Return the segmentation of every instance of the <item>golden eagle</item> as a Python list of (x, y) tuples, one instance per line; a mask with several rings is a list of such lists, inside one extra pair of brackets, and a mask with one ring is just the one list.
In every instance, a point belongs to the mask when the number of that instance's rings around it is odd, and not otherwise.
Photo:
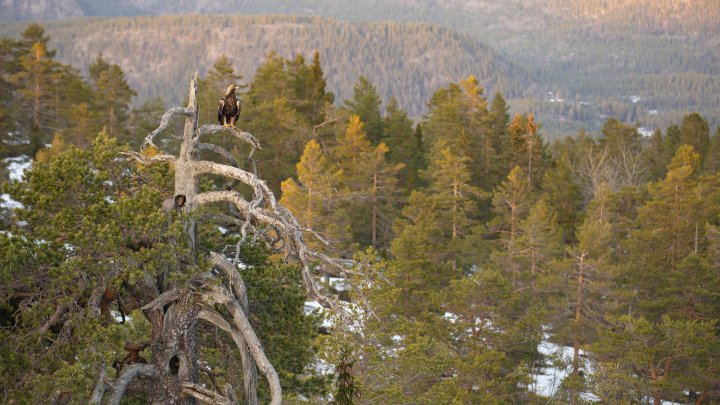
[(234, 126), (234, 125), (238, 118), (241, 110), (240, 103), (236, 96), (235, 91), (240, 87), (232, 83), (228, 88), (223, 99), (222, 97), (218, 103), (218, 121), (224, 126)]

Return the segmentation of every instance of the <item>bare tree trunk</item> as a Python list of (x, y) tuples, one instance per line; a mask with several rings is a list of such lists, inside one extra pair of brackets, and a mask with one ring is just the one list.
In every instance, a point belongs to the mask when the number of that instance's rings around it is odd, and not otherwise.
[[(574, 338), (573, 347), (573, 376), (577, 377), (579, 375), (580, 353), (580, 348), (581, 344), (580, 337), (581, 309), (582, 304), (583, 306), (583, 282), (585, 262), (586, 252), (582, 252), (579, 257), (578, 270), (578, 276), (576, 293), (575, 312)], [(572, 404), (577, 404), (578, 394), (577, 389), (573, 388), (571, 391), (571, 396)]]

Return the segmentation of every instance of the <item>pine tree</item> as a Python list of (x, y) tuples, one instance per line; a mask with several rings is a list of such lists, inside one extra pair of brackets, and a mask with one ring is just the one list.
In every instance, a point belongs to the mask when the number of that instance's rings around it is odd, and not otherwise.
[(343, 196), (352, 219), (353, 239), (365, 246), (377, 244), (377, 201), (373, 201), (373, 184), (376, 158), (373, 153), (373, 148), (364, 131), (364, 124), (358, 115), (351, 115), (345, 130), (338, 138), (336, 147), (333, 151), (333, 156), (342, 174), (339, 178), (343, 186)]
[(540, 199), (530, 209), (526, 218), (520, 224), (520, 234), (514, 246), (518, 251), (513, 256), (523, 268), (520, 273), (526, 284), (530, 285), (532, 290), (536, 290), (537, 279), (549, 274), (552, 262), (561, 257), (562, 249), (562, 235), (555, 216), (550, 207), (544, 200)]
[(605, 309), (603, 303), (609, 299), (608, 284), (613, 275), (611, 265), (612, 237), (611, 226), (605, 213), (609, 189), (602, 187), (596, 199), (591, 203), (585, 220), (578, 230), (577, 244), (566, 247), (567, 258), (557, 263), (553, 273), (547, 274), (542, 281), (543, 286), (551, 295), (549, 302), (552, 312), (554, 338), (561, 342), (572, 342), (573, 350), (570, 376), (562, 382), (570, 392), (570, 402), (579, 403), (579, 394), (586, 387), (583, 375), (588, 371), (585, 361), (581, 359), (581, 351), (587, 351), (587, 346), (594, 342), (604, 319)]
[(0, 157), (5, 157), (17, 153), (12, 145), (20, 143), (16, 133), (16, 129), (19, 123), (15, 117), (17, 116), (17, 106), (14, 101), (17, 88), (11, 77), (19, 72), (21, 68), (19, 63), (20, 49), (20, 41), (8, 38), (0, 38)]
[[(669, 166), (666, 178), (649, 186), (650, 200), (638, 212), (638, 219), (641, 226), (631, 240), (632, 250), (643, 263), (636, 263), (644, 269), (651, 265), (654, 271), (662, 271), (662, 269), (676, 269), (681, 259), (690, 253), (698, 251), (705, 221), (705, 212), (703, 208), (703, 194), (708, 191), (699, 188), (698, 177), (700, 157), (690, 145), (681, 145)], [(649, 294), (653, 295), (663, 290), (656, 290), (646, 281), (636, 280), (642, 284)], [(638, 268), (638, 277), (647, 278), (647, 271)], [(661, 282), (663, 276), (652, 280)], [(649, 302), (654, 300), (648, 295)]]
[(39, 148), (43, 146), (50, 134), (52, 123), (58, 118), (51, 106), (53, 99), (51, 92), (58, 82), (60, 76), (59, 65), (50, 57), (44, 44), (36, 41), (31, 47), (28, 52), (20, 56), (20, 71), (11, 77), (16, 87), (22, 107), (26, 115), (18, 121), (24, 124), (30, 139), (31, 151), (33, 155)]
[(289, 99), (291, 92), (289, 85), (290, 80), (288, 72), (285, 70), (286, 60), (273, 51), (268, 54), (265, 61), (256, 69), (253, 81), (250, 85), (247, 94), (246, 99), (249, 105), (261, 105), (272, 102), (274, 99), (284, 97)]
[(39, 150), (35, 157), (35, 161), (43, 163), (49, 163), (53, 156), (57, 155), (64, 150), (67, 149), (64, 139), (60, 133), (56, 133), (53, 138), (50, 146)]
[(431, 304), (430, 299), (433, 292), (448, 285), (450, 280), (459, 276), (458, 272), (453, 272), (448, 259), (453, 260), (448, 251), (448, 233), (439, 230), (447, 229), (447, 224), (438, 206), (439, 200), (421, 191), (414, 191), (410, 194), (407, 205), (402, 209), (401, 215), (395, 223), (394, 230), (396, 236), (391, 243), (390, 252), (395, 259), (391, 264), (391, 273), (388, 277), (399, 290), (396, 303), (405, 315), (411, 317), (419, 315)]
[(490, 183), (493, 188), (501, 181), (503, 177), (511, 168), (510, 152), (511, 152), (508, 130), (510, 120), (509, 109), (505, 100), (499, 92), (495, 92), (485, 125), (489, 144), (486, 148), (493, 155), (488, 157), (492, 161), (491, 168), (491, 173), (494, 179)]
[(375, 144), (384, 138), (384, 126), (380, 111), (380, 107), (382, 102), (373, 84), (364, 76), (360, 76), (357, 82), (353, 87), (353, 95), (351, 99), (344, 102), (345, 107), (352, 113), (359, 116), (361, 120), (366, 126), (366, 130), (370, 141)]
[(310, 121), (311, 117), (307, 113), (298, 110), (299, 106), (308, 105), (307, 100), (297, 100), (296, 95), (295, 75), (297, 66), (290, 68), (287, 61), (272, 51), (264, 63), (256, 69), (255, 77), (244, 98), (245, 102), (241, 118), (244, 120), (245, 129), (263, 142), (263, 149), (256, 154), (257, 167), (259, 171), (268, 182), (273, 190), (279, 190), (280, 183), (294, 174), (295, 165), (299, 160), (308, 141), (312, 139), (323, 141), (314, 131)]
[(720, 127), (718, 127), (714, 136), (710, 140), (708, 148), (707, 153), (704, 160), (704, 169), (705, 173), (712, 175), (720, 172)]
[(398, 171), (403, 168), (402, 164), (392, 165), (387, 162), (386, 155), (390, 149), (382, 142), (374, 148), (366, 137), (359, 115), (352, 115), (343, 135), (337, 142), (333, 155), (342, 171), (341, 181), (346, 187), (348, 203), (348, 212), (352, 212), (353, 224), (353, 231), (356, 241), (364, 245), (379, 247), (381, 242), (387, 242), (393, 217), (395, 213), (394, 205), (398, 192), (396, 188)]
[(574, 241), (575, 237), (575, 229), (579, 219), (582, 206), (582, 197), (581, 192), (574, 179), (570, 168), (567, 159), (561, 157), (555, 161), (555, 167), (549, 169), (545, 172), (541, 188), (542, 192), (542, 197), (556, 216), (558, 224), (562, 230), (562, 238), (565, 243)]
[(644, 164), (648, 169), (650, 181), (656, 181), (664, 177), (666, 167), (668, 162), (664, 160), (664, 148), (665, 144), (661, 130), (657, 129), (649, 139), (646, 146), (646, 151), (644, 155), (645, 160)]
[(409, 192), (419, 186), (418, 172), (423, 166), (423, 160), (422, 139), (417, 137), (412, 121), (408, 117), (407, 112), (400, 109), (395, 98), (390, 98), (386, 107), (386, 113), (384, 120), (385, 135), (384, 140), (389, 150), (387, 156), (390, 163), (397, 164), (401, 163), (405, 165), (398, 174), (399, 184), (405, 194), (409, 194)]
[(339, 209), (340, 203), (336, 189), (339, 184), (340, 172), (335, 171), (317, 142), (311, 140), (306, 146), (300, 161), (297, 165), (297, 181), (291, 178), (284, 181), (281, 186), (282, 194), (281, 203), (289, 208), (298, 219), (303, 227), (314, 230), (333, 243), (336, 250), (346, 254), (350, 252), (352, 247), (351, 228), (347, 215), (344, 210)]
[(501, 153), (507, 149), (509, 138), (508, 139), (507, 129), (510, 122), (510, 117), (507, 104), (505, 100), (499, 92), (496, 92), (493, 99), (489, 112), (486, 126), (487, 126), (492, 145), (495, 150)]
[(515, 166), (510, 172), (506, 179), (494, 190), (492, 199), (493, 209), (496, 216), (490, 224), (491, 230), (499, 236), (499, 245), (493, 252), (491, 259), (493, 263), (512, 283), (516, 289), (525, 284), (523, 280), (523, 266), (515, 257), (518, 251), (518, 240), (522, 236), (521, 225), (531, 206), (530, 196), (531, 194), (525, 173), (519, 166)]
[(603, 136), (599, 139), (599, 145), (607, 151), (607, 157), (614, 180), (615, 186), (618, 189), (629, 186), (636, 186), (644, 182), (647, 175), (648, 170), (644, 156), (645, 152), (642, 142), (642, 138), (635, 128), (611, 118), (607, 120), (603, 127), (602, 132)]
[[(45, 30), (42, 25), (35, 23), (30, 23), (23, 32), (20, 39), (19, 44), (20, 47), (26, 50), (30, 50), (34, 44), (39, 43), (47, 50), (49, 42), (50, 38), (49, 36), (45, 35)], [(53, 59), (56, 54), (56, 50), (48, 50), (47, 55), (48, 58)]]
[(510, 396), (523, 397), (523, 384), (530, 359), (516, 357), (520, 351), (531, 351), (533, 346), (532, 339), (528, 339), (527, 346), (518, 346), (517, 342), (526, 338), (514, 318), (514, 304), (519, 300), (510, 282), (497, 271), (490, 269), (482, 269), (467, 277), (452, 281), (450, 286), (440, 294), (444, 315), (440, 330), (448, 332), (442, 337), (443, 343), (450, 347), (450, 366), (454, 371), (453, 378), (444, 383), (454, 388), (449, 394), (454, 395), (459, 403), (495, 403), (498, 398)]
[(701, 402), (710, 395), (711, 387), (704, 378), (716, 378), (717, 372), (710, 364), (718, 360), (717, 345), (720, 343), (714, 331), (714, 323), (671, 319), (665, 316), (656, 322), (652, 322), (641, 316), (623, 315), (613, 320), (613, 327), (604, 328), (597, 343), (590, 348), (594, 356), (598, 358), (595, 371), (591, 377), (601, 397), (624, 402), (651, 402), (656, 405), (660, 405), (664, 400), (687, 402), (690, 394)]
[(512, 164), (523, 168), (527, 177), (528, 184), (534, 189), (539, 185), (544, 171), (543, 162), (543, 146), (542, 139), (537, 132), (538, 126), (532, 114), (525, 116), (516, 114), (509, 125), (508, 130), (510, 137), (510, 147), (512, 151)]
[(454, 251), (449, 258), (451, 262), (452, 269), (454, 272), (457, 266), (458, 258), (461, 254), (457, 246), (460, 239), (467, 235), (477, 221), (478, 212), (477, 199), (486, 196), (480, 189), (472, 185), (469, 168), (470, 158), (466, 156), (454, 154), (444, 141), (440, 140), (433, 147), (431, 158), (427, 173), (429, 178), (427, 191), (437, 202), (436, 208), (440, 210), (443, 223), (442, 228), (436, 230), (449, 239), (449, 244)]
[(335, 97), (333, 93), (326, 90), (327, 85), (321, 65), (320, 58), (320, 53), (316, 50), (313, 55), (313, 62), (310, 68), (310, 75), (309, 82), (310, 94), (308, 98), (311, 100), (311, 123), (317, 125), (321, 123), (325, 120), (325, 110), (334, 103)]
[(514, 241), (517, 237), (521, 219), (525, 216), (529, 209), (531, 204), (531, 193), (525, 172), (519, 166), (515, 166), (510, 172), (505, 180), (496, 189), (493, 193), (492, 201), (493, 203), (493, 210), (497, 216), (493, 222), (495, 230), (502, 235), (503, 239), (510, 241)]
[(338, 137), (337, 144), (333, 151), (333, 156), (336, 160), (339, 166), (343, 171), (343, 181), (351, 194), (358, 194), (367, 189), (370, 177), (366, 174), (370, 172), (370, 164), (368, 157), (372, 152), (373, 147), (366, 134), (365, 129), (365, 124), (358, 115), (352, 115), (349, 120), (346, 128), (342, 135)]
[(474, 186), (487, 190), (492, 189), (494, 182), (498, 180), (497, 176), (493, 177), (493, 173), (497, 171), (496, 164), (497, 151), (493, 149), (492, 141), (486, 132), (485, 125), (488, 116), (487, 103), (483, 95), (483, 90), (478, 84), (477, 80), (473, 75), (457, 84), (452, 82), (447, 88), (442, 88), (435, 92), (429, 103), (430, 112), (423, 118), (422, 127), (428, 143), (432, 145), (440, 139), (444, 139), (455, 154), (461, 154), (471, 158), (470, 169)]
[(376, 247), (385, 246), (390, 239), (392, 224), (396, 215), (396, 202), (400, 193), (398, 189), (398, 173), (404, 166), (401, 162), (395, 165), (391, 165), (386, 158), (389, 148), (382, 142), (374, 148), (371, 156), (372, 182), (369, 189), (369, 199), (372, 212), (371, 217), (371, 246)]
[(666, 165), (670, 163), (675, 154), (678, 147), (681, 143), (681, 134), (680, 127), (676, 125), (670, 125), (666, 130), (664, 141), (664, 151), (663, 155)]
[[(422, 128), (424, 137), (428, 145), (434, 145), (437, 140), (442, 138), (452, 145), (459, 143), (459, 138), (466, 126), (465, 122), (467, 118), (463, 116), (462, 99), (462, 92), (461, 87), (456, 83), (451, 83), (445, 88), (441, 88), (436, 91), (428, 102), (429, 111), (427, 115), (423, 117)], [(463, 151), (467, 153), (470, 151)]]
[[(13, 221), (16, 231), (0, 233), (0, 249), (10, 255), (0, 255), (0, 295), (8, 300), (0, 308), (0, 336), (7, 345), (0, 346), (2, 362), (2, 395), (10, 402), (51, 403), (88, 403), (99, 375), (115, 379), (138, 367), (152, 365), (153, 356), (160, 356), (167, 346), (155, 347), (144, 343), (156, 338), (171, 322), (158, 322), (158, 317), (140, 309), (161, 293), (193, 283), (194, 276), (209, 274), (210, 264), (190, 253), (186, 243), (188, 239), (181, 223), (174, 221), (176, 214), (161, 211), (160, 207), (172, 183), (171, 170), (167, 165), (140, 168), (120, 156), (128, 149), (116, 146), (118, 141), (102, 134), (88, 151), (70, 146), (48, 160), (40, 158), (26, 174), (25, 181), (5, 184), (3, 188), (25, 208), (15, 211)], [(325, 390), (326, 378), (307, 373), (308, 363), (317, 355), (314, 343), (320, 319), (303, 313), (305, 298), (300, 272), (286, 265), (269, 260), (267, 250), (255, 245), (245, 244), (239, 253), (244, 266), (242, 276), (248, 294), (250, 321), (279, 374), (284, 391), (291, 395), (316, 395)], [(241, 354), (232, 348), (229, 336), (201, 324), (196, 328), (182, 325), (185, 332), (202, 335), (191, 353), (201, 355), (208, 372), (194, 378), (215, 389), (229, 383), (242, 388), (238, 375)], [(152, 386), (147, 391), (127, 393), (131, 402), (139, 397), (167, 399), (172, 391)], [(262, 387), (259, 394), (260, 401), (267, 401), (268, 390)], [(237, 397), (235, 392), (225, 390), (221, 395)], [(168, 358), (170, 371), (178, 365)], [(208, 225), (217, 235), (217, 227)], [(16, 325), (10, 330), (8, 321)]]
[(706, 120), (699, 113), (693, 113), (683, 117), (683, 120), (680, 129), (680, 145), (691, 145), (695, 151), (700, 154), (701, 160), (703, 160), (708, 148), (710, 135), (709, 126)]
[(126, 138), (127, 130), (127, 122), (131, 99), (136, 95), (135, 91), (131, 89), (126, 80), (124, 73), (117, 64), (110, 64), (103, 59), (102, 55), (98, 55), (95, 61), (89, 68), (91, 77), (94, 83), (95, 97), (95, 110), (98, 114), (102, 123), (107, 129), (109, 136)]

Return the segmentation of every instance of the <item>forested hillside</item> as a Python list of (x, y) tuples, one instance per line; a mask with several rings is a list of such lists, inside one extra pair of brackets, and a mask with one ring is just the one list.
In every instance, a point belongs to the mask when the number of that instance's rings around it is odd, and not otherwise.
[(602, 130), (550, 142), (543, 137), (542, 116), (511, 113), (503, 93), (488, 93), (473, 74), (441, 85), (424, 100), (428, 109), (415, 124), (397, 99), (384, 99), (371, 79), (359, 75), (346, 98), (333, 93), (321, 49), (306, 58), (272, 54), (262, 60), (237, 94), (242, 108), (235, 128), (217, 125), (217, 101), (240, 76), (229, 56), (218, 56), (200, 78), (178, 78), (176, 98), (188, 98), (172, 108), (156, 98), (133, 108), (134, 90), (119, 64), (93, 53), (87, 76), (59, 60), (42, 25), (28, 25), (18, 37), (0, 40), (0, 155), (6, 164), (25, 160), (30, 167), (0, 185), (0, 397), (3, 403), (45, 403), (204, 402), (222, 404), (452, 404), (718, 403), (720, 389), (720, 130), (695, 111), (647, 137), (615, 117), (604, 120)]
[(509, 94), (510, 103), (516, 111), (542, 114), (545, 128), (552, 134), (571, 134), (581, 127), (598, 130), (608, 116), (618, 117), (629, 123), (638, 121), (642, 126), (652, 129), (666, 127), (691, 111), (701, 111), (711, 123), (717, 124), (720, 116), (719, 84), (720, 62), (717, 50), (720, 45), (720, 4), (710, 0), (689, 2), (678, 0), (617, 0), (598, 2), (574, 0), (513, 0), (381, 1), (373, 0), (360, 3), (347, 0), (327, 1), (234, 0), (220, 3), (187, 1), (171, 2), (154, 0), (134, 1), (88, 1), (67, 0), (60, 8), (57, 2), (32, 1), (32, 8), (23, 2), (5, 2), (1, 14), (7, 22), (25, 18), (48, 19), (85, 16), (204, 14), (256, 14), (279, 13), (326, 16), (351, 21), (374, 21), (421, 22), (441, 25), (466, 34), (490, 47), (505, 60), (524, 70), (531, 78), (532, 88), (522, 81), (525, 98), (517, 100)]
[[(324, 63), (329, 87), (342, 99), (350, 97), (353, 83), (363, 74), (376, 85), (383, 98), (395, 97), (400, 105), (417, 118), (424, 111), (427, 98), (438, 88), (473, 73), (486, 88), (513, 96), (521, 93), (522, 77), (519, 70), (496, 56), (483, 45), (443, 28), (412, 24), (380, 23), (353, 24), (320, 18), (293, 17), (187, 16), (126, 19), (89, 19), (52, 22), (46, 26), (52, 40), (50, 45), (58, 50), (58, 60), (86, 70), (100, 52), (108, 60), (120, 65), (127, 74), (128, 81), (138, 92), (138, 100), (160, 97), (167, 102), (176, 103), (184, 98), (183, 89), (176, 84), (198, 69), (203, 75), (220, 55), (226, 55), (239, 74), (249, 80), (268, 54), (274, 52), (287, 58), (303, 55), (307, 60), (317, 49)], [(0, 28), (0, 33), (15, 34), (25, 29), (23, 24)]]

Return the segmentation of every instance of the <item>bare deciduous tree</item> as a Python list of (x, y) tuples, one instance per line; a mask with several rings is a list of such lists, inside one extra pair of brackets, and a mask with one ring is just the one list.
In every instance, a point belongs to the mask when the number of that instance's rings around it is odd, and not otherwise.
[(591, 139), (577, 146), (577, 155), (571, 158), (567, 156), (569, 166), (585, 200), (589, 201), (593, 199), (602, 184), (606, 184), (611, 190), (616, 191), (625, 187), (639, 185), (646, 180), (647, 170), (643, 162), (644, 152), (642, 145), (635, 143), (627, 143), (613, 152), (607, 144), (598, 144)]

